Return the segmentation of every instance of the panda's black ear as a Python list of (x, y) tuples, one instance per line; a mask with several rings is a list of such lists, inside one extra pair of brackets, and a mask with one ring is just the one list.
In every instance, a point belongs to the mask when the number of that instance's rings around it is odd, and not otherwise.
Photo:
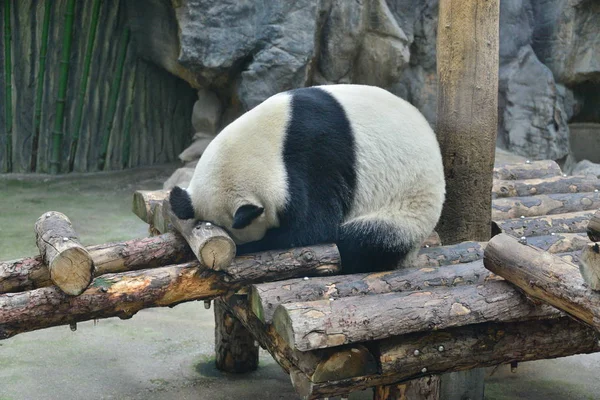
[(177, 186), (172, 188), (170, 194), (169, 199), (172, 211), (180, 219), (193, 219), (195, 215), (191, 199), (189, 193), (185, 190)]
[(233, 221), (232, 228), (237, 229), (241, 229), (246, 227), (251, 224), (253, 220), (260, 216), (263, 212), (265, 208), (250, 204), (246, 204), (241, 206), (236, 210)]

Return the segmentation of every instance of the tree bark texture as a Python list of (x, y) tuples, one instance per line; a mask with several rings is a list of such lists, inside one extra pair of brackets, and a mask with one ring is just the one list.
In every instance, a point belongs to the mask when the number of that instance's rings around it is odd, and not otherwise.
[[(162, 217), (162, 202), (169, 197), (169, 191), (163, 190), (148, 191), (146, 190), (139, 190), (135, 192), (134, 191), (132, 209), (133, 213), (142, 220), (150, 225), (149, 228), (151, 234), (160, 233), (167, 233), (164, 224), (164, 220)], [(160, 215), (162, 222), (155, 221), (155, 215), (161, 214)], [(158, 224), (159, 226), (154, 226)]]
[(44, 262), (47, 266), (51, 281), (68, 295), (79, 295), (86, 289), (91, 282), (94, 272), (94, 264), (91, 255), (81, 244), (67, 216), (59, 212), (49, 211), (39, 217), (35, 224), (36, 243)]
[(519, 180), (542, 179), (557, 177), (562, 175), (562, 172), (558, 164), (552, 160), (541, 160), (539, 161), (533, 161), (529, 163), (514, 163), (495, 166), (493, 172), (493, 178), (499, 180)]
[(352, 343), (381, 339), (413, 332), (436, 330), (485, 322), (505, 322), (553, 317), (559, 314), (554, 308), (547, 306), (535, 307), (517, 290), (511, 285), (503, 281), (492, 280), (480, 285), (472, 285), (404, 293), (388, 293), (361, 297), (359, 301), (354, 297), (306, 302), (298, 302), (279, 305), (273, 314), (273, 324), (276, 330), (290, 346), (301, 351), (306, 351)]
[(587, 285), (593, 290), (598, 291), (600, 290), (600, 247), (597, 242), (584, 247), (581, 256), (579, 266), (582, 277)]
[(446, 200), (437, 230), (444, 244), (452, 244), (469, 240), (484, 241), (490, 238), (491, 193), (497, 125), (497, 112), (499, 28), (499, 0), (462, 2), (458, 0), (440, 0), (437, 45), (438, 100), (437, 105), (437, 133), (443, 157), (447, 191)]
[(429, 267), (467, 263), (475, 261), (483, 258), (483, 251), (487, 242), (477, 242), (468, 241), (450, 245), (436, 247), (424, 248), (420, 250), (413, 266), (416, 267)]
[(597, 210), (600, 206), (600, 193), (592, 192), (587, 193), (559, 194), (551, 194), (523, 197), (501, 198), (493, 200), (492, 220), (502, 220), (514, 218), (529, 217), (570, 213), (580, 211)]
[(600, 211), (596, 211), (592, 217), (590, 219), (586, 229), (587, 229), (587, 234), (591, 241), (596, 242), (600, 242)]
[[(179, 234), (169, 233), (155, 237), (138, 239), (122, 242), (115, 242), (86, 247), (93, 260), (95, 267), (94, 275), (98, 276), (108, 273), (115, 273), (157, 267), (190, 261), (196, 258), (185, 241)], [(4, 262), (0, 262), (0, 293), (18, 292), (52, 285), (48, 269), (39, 256)]]
[(377, 386), (373, 388), (373, 400), (436, 400), (440, 398), (440, 388), (441, 380), (439, 376), (433, 376), (433, 375), (394, 385)]
[(593, 175), (585, 176), (573, 176), (563, 177), (562, 175), (548, 178), (523, 180), (494, 180), (492, 190), (492, 198), (521, 197), (535, 195), (565, 193), (578, 193), (593, 192), (600, 189), (600, 179)]
[(595, 292), (586, 286), (577, 267), (557, 257), (530, 246), (520, 244), (517, 240), (505, 234), (501, 234), (493, 238), (489, 243), (485, 251), (484, 264), (486, 268), (509, 281), (528, 295), (551, 305), (592, 326), (600, 329), (600, 294)]
[(511, 323), (487, 323), (427, 333), (416, 333), (384, 340), (378, 343), (380, 353), (381, 373), (318, 383), (312, 382), (303, 374), (296, 372), (293, 377), (294, 385), (304, 399), (315, 399), (334, 396), (375, 386), (397, 385), (408, 380), (413, 380), (437, 374), (468, 370), (510, 363), (514, 361), (529, 361), (562, 357), (577, 354), (591, 353), (600, 351), (600, 346), (594, 330), (567, 317), (546, 320)]
[(411, 292), (430, 289), (438, 287), (450, 287), (468, 284), (481, 284), (488, 279), (492, 279), (490, 272), (484, 268), (482, 259), (474, 262), (441, 267), (430, 267), (403, 269), (379, 273), (346, 275), (305, 279), (296, 279), (252, 285), (251, 290), (250, 301), (253, 312), (261, 322), (269, 324), (272, 320), (273, 314), (278, 305), (302, 301), (306, 302), (320, 300), (339, 299), (345, 297), (370, 295), (394, 292)]
[[(294, 251), (256, 253), (237, 260), (233, 273), (229, 274), (200, 267), (197, 261), (184, 264), (146, 270), (113, 274), (106, 274), (96, 278), (87, 290), (77, 297), (67, 296), (55, 287), (46, 287), (24, 292), (0, 294), (0, 339), (4, 339), (23, 332), (88, 320), (117, 316), (123, 319), (130, 318), (141, 309), (162, 306), (172, 306), (187, 301), (211, 299), (237, 290), (250, 284), (265, 281), (283, 279), (278, 269), (270, 266), (286, 265), (285, 277), (294, 277), (294, 267), (298, 275), (315, 275), (339, 272), (339, 256), (335, 265), (331, 263), (331, 251), (325, 253), (325, 264), (320, 262), (318, 248), (308, 250), (299, 248)], [(303, 257), (308, 253), (313, 255), (309, 262)], [(298, 255), (298, 260), (286, 260), (293, 255)]]
[(287, 373), (296, 368), (312, 382), (325, 382), (331, 380), (338, 380), (356, 376), (377, 374), (377, 360), (365, 346), (359, 344), (339, 347), (334, 349), (322, 349), (309, 352), (302, 352), (290, 348), (271, 325), (265, 325), (258, 320), (251, 311), (249, 305), (244, 296), (228, 296), (223, 299), (225, 305), (253, 335), (256, 339), (274, 358)]
[(492, 223), (492, 229), (493, 235), (501, 233), (506, 233), (516, 237), (526, 237), (548, 235), (560, 233), (578, 233), (585, 232), (591, 217), (594, 215), (593, 210), (553, 215), (547, 215), (524, 218), (518, 218), (494, 220)]
[(243, 373), (253, 371), (258, 368), (259, 354), (259, 347), (255, 345), (255, 341), (253, 336), (231, 312), (225, 307), (220, 299), (215, 299), (214, 304), (215, 328), (215, 340), (216, 366), (219, 370), (232, 373)]

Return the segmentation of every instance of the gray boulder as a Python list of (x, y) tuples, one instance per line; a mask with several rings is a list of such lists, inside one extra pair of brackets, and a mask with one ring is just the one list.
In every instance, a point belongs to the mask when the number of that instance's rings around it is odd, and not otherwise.
[(576, 164), (574, 168), (570, 171), (571, 175), (594, 175), (600, 179), (600, 164), (594, 163), (587, 160), (583, 160)]
[(195, 102), (192, 113), (192, 125), (196, 132), (200, 132), (212, 135), (216, 135), (220, 120), (222, 109), (219, 99), (214, 93), (206, 89), (200, 89), (198, 92), (198, 100)]

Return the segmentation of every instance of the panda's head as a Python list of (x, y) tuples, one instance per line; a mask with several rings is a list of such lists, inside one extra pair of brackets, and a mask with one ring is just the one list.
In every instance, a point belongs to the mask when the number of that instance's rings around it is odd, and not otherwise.
[(170, 197), (171, 208), (176, 216), (181, 219), (194, 219), (210, 222), (226, 230), (237, 244), (242, 244), (259, 240), (263, 238), (267, 230), (272, 227), (263, 204), (257, 199), (250, 196), (230, 196), (226, 199), (216, 194), (214, 190), (207, 190), (205, 195), (190, 193), (186, 190), (176, 186), (171, 190)]

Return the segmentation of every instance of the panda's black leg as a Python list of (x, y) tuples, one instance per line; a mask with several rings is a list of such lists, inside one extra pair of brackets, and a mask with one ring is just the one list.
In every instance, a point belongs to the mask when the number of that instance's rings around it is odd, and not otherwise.
[(383, 221), (371, 220), (364, 220), (348, 223), (342, 226), (337, 244), (340, 252), (342, 263), (342, 274), (348, 274), (366, 272), (375, 272), (395, 269), (415, 247), (418, 243), (412, 242), (404, 232)]

